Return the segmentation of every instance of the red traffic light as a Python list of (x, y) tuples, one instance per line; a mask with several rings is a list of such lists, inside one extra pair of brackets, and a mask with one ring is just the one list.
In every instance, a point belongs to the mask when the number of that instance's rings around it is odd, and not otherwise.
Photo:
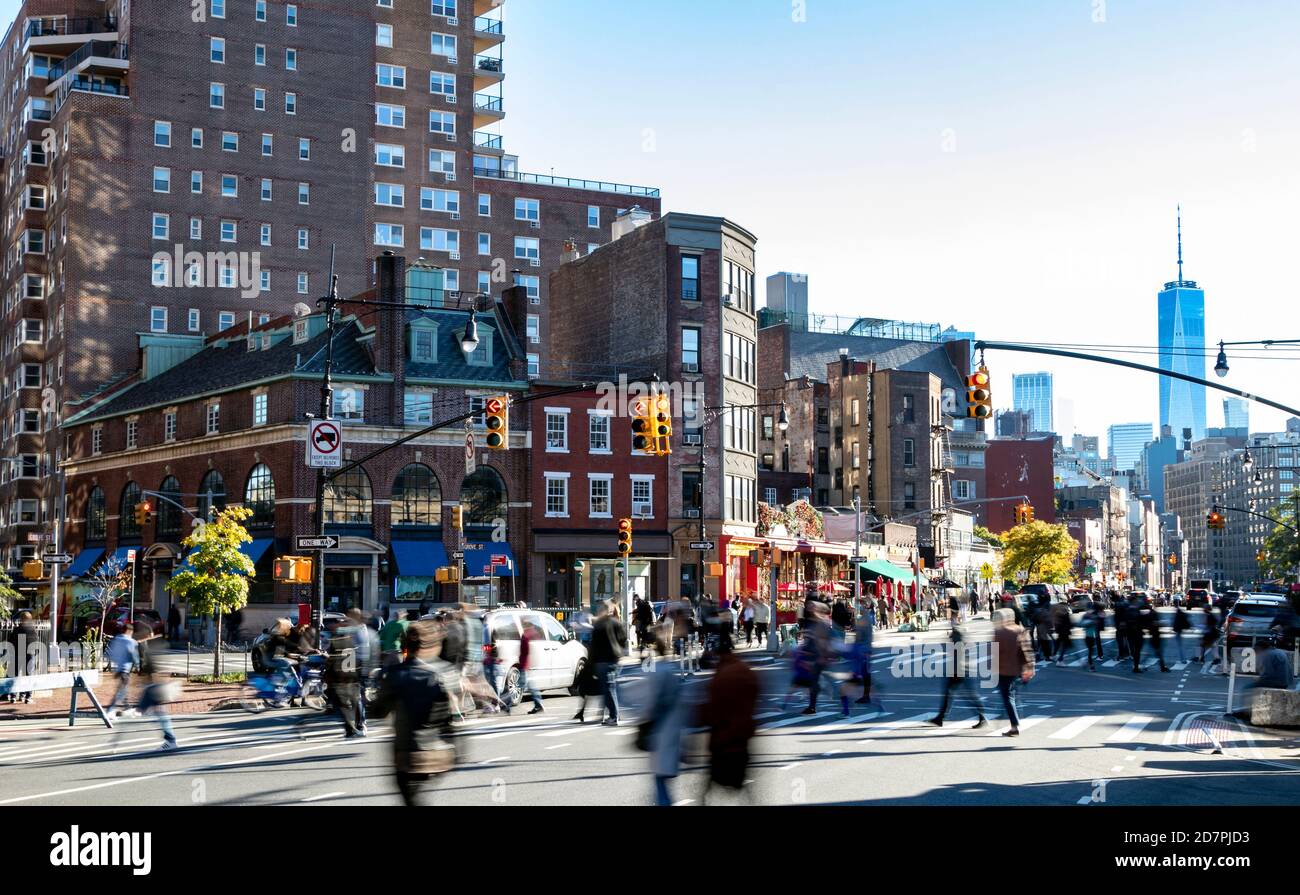
[(503, 401), (499, 398), (489, 398), (484, 405), (486, 412), (490, 414), (500, 414), (504, 408)]

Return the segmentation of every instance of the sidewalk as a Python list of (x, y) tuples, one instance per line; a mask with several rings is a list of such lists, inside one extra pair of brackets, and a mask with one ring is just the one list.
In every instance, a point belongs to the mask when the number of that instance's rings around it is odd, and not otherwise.
[[(30, 720), (41, 719), (60, 720), (66, 725), (70, 702), (71, 690), (55, 690), (48, 697), (35, 694), (32, 703), (0, 703), (0, 725), (9, 720)], [(172, 714), (186, 714), (206, 712), (222, 701), (238, 697), (242, 689), (242, 684), (200, 684), (178, 681), (182, 687), (181, 698), (167, 707)], [(101, 705), (106, 706), (116, 691), (117, 681), (111, 678), (92, 688)], [(89, 698), (83, 693), (78, 695), (78, 717), (98, 722)], [(143, 688), (141, 683), (133, 681), (127, 700), (132, 707), (138, 704)]]

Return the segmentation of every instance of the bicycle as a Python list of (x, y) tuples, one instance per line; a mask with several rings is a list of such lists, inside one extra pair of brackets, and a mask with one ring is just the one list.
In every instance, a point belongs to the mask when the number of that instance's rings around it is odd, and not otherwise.
[(273, 668), (264, 673), (249, 676), (244, 690), (239, 699), (240, 707), (251, 713), (259, 713), (269, 708), (291, 707), (296, 698), (305, 707), (323, 711), (327, 704), (322, 673), (325, 659), (324, 655), (311, 655), (304, 657), (301, 665), (292, 665), (288, 668)]

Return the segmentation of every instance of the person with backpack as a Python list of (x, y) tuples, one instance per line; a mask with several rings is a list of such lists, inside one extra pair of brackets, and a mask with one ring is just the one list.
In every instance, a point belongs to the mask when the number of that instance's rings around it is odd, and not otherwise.
[(405, 805), (418, 806), (422, 790), (430, 780), (454, 767), (456, 758), (451, 720), (451, 711), (446, 680), (451, 671), (451, 666), (440, 658), (441, 632), (429, 622), (416, 622), (403, 634), (407, 658), (384, 675), (379, 695), (372, 708), (374, 716), (380, 719), (394, 714), (394, 770), (399, 792)]
[(756, 731), (754, 716), (759, 689), (757, 676), (750, 666), (735, 655), (729, 638), (724, 638), (720, 648), (717, 671), (709, 684), (706, 700), (699, 714), (699, 724), (707, 730), (709, 738), (709, 782), (701, 801), (706, 801), (714, 785), (738, 791), (743, 788), (749, 763), (749, 744)]

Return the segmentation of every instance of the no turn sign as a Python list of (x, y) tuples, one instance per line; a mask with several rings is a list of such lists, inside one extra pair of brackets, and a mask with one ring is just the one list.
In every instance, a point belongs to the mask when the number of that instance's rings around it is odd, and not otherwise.
[(341, 430), (337, 422), (330, 420), (312, 420), (309, 425), (306, 452), (306, 463), (309, 468), (340, 468), (342, 464), (342, 443)]
[(475, 443), (474, 435), (472, 431), (467, 431), (466, 436), (464, 453), (465, 463), (465, 471), (466, 475), (472, 475), (476, 470)]

